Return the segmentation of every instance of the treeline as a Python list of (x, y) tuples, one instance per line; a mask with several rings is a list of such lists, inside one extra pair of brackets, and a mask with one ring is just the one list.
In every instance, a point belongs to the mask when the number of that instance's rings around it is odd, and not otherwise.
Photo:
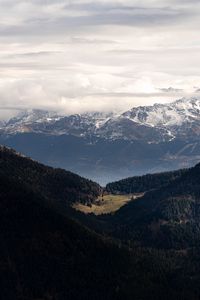
[(115, 182), (107, 184), (106, 189), (107, 192), (114, 194), (122, 193), (123, 194), (140, 193), (148, 191), (159, 188), (159, 187), (168, 185), (176, 179), (183, 175), (188, 170), (186, 169), (182, 169), (182, 170), (153, 174), (149, 174), (141, 176), (138, 176), (132, 177)]

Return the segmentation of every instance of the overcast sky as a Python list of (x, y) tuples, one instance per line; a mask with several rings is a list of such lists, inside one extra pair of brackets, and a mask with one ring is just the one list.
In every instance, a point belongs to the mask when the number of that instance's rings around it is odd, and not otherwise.
[(125, 110), (133, 106), (169, 101), (183, 97), (196, 96), (200, 95), (200, 0), (194, 0), (104, 0), (95, 1), (83, 0), (31, 0), (0, 0), (0, 100), (1, 116), (6, 116), (17, 109), (32, 108), (42, 108), (63, 111), (67, 113), (80, 112), (90, 110)]

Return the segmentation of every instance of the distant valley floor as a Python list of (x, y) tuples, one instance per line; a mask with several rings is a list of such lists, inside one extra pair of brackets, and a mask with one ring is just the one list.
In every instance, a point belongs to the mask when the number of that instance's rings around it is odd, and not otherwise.
[(79, 174), (82, 176), (92, 179), (104, 186), (109, 182), (132, 176), (141, 175), (148, 173), (154, 173), (190, 167), (196, 164), (200, 161), (200, 141), (186, 141), (174, 140), (170, 142), (155, 144), (150, 144), (139, 141), (132, 141), (118, 140), (112, 141), (100, 139), (93, 141), (78, 137), (67, 135), (57, 136), (34, 133), (21, 133), (14, 135), (6, 136), (0, 134), (0, 144), (11, 147), (24, 154), (36, 160), (51, 166), (56, 167), (63, 168)]

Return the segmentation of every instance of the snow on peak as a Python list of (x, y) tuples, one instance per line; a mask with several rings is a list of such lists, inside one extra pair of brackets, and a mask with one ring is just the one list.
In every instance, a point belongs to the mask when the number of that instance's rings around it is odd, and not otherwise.
[(161, 127), (165, 126), (166, 127), (179, 126), (186, 122), (191, 122), (198, 119), (200, 120), (200, 99), (196, 98), (192, 98), (188, 99), (187, 98), (183, 98), (174, 102), (165, 104), (155, 104), (151, 106), (142, 106), (134, 108), (129, 111), (124, 113), (122, 117), (128, 118), (133, 121), (137, 123), (154, 127)]
[(82, 114), (70, 115), (59, 115), (55, 112), (51, 112), (42, 110), (29, 110), (22, 112), (16, 117), (11, 119), (0, 127), (2, 133), (13, 134), (27, 132), (33, 132), (57, 135), (63, 134), (84, 137), (99, 137), (109, 139), (123, 139), (127, 140), (140, 139), (146, 140), (152, 142), (157, 142), (165, 140), (171, 140), (177, 137), (185, 138), (191, 135), (200, 137), (200, 99), (196, 98), (183, 98), (173, 102), (164, 104), (155, 104), (151, 106), (140, 106), (132, 109), (122, 114), (107, 113), (101, 112), (90, 112)]

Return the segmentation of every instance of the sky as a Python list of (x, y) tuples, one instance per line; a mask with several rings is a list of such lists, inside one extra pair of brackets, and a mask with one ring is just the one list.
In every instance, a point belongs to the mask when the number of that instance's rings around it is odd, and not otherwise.
[(54, 110), (68, 114), (90, 111), (124, 111), (134, 106), (145, 105), (150, 105), (156, 102), (167, 102), (184, 97), (200, 96), (200, 0), (120, 0), (116, 1), (112, 0), (57, 0), (0, 0), (0, 118), (7, 118), (20, 110), (35, 108)]

